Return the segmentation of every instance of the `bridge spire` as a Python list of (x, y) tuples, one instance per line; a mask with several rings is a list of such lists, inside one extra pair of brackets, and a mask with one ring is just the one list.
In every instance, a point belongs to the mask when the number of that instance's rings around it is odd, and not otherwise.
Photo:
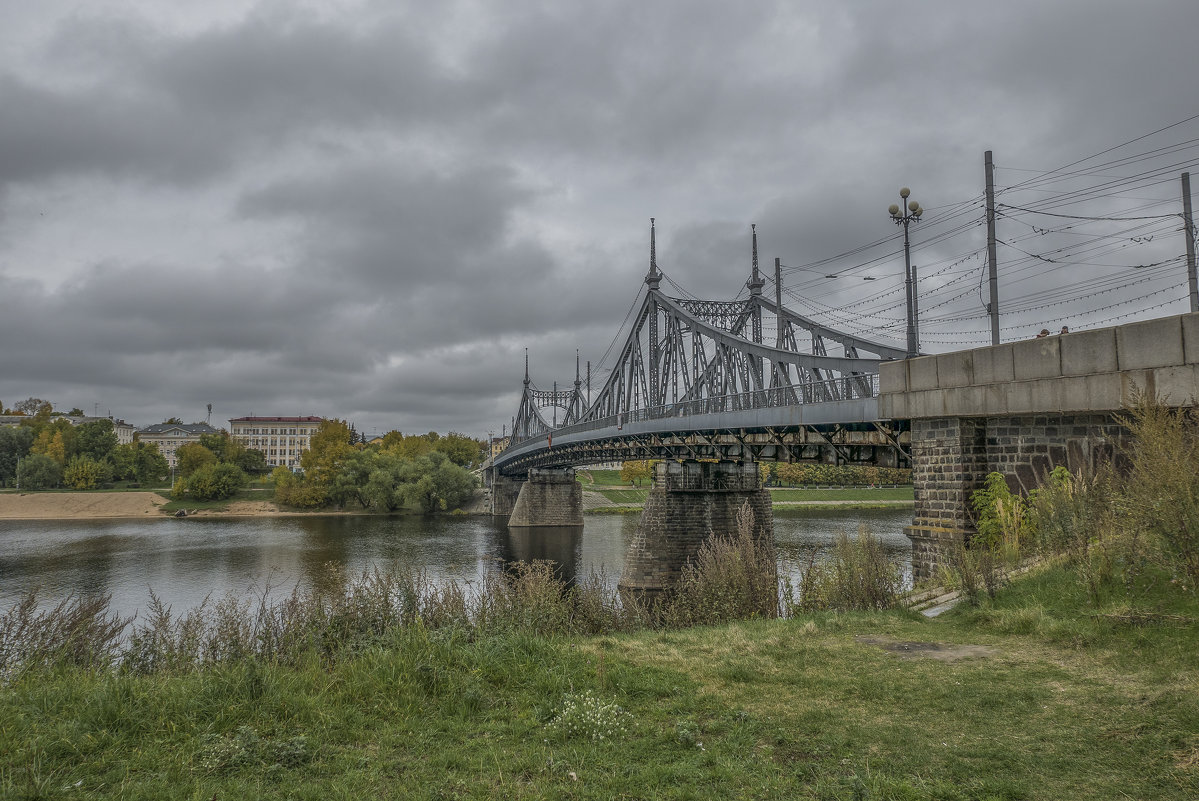
[(751, 224), (752, 238), (752, 275), (747, 285), (750, 291), (751, 295), (761, 295), (766, 280), (760, 276), (759, 269), (758, 242), (756, 232), (756, 224)]
[(645, 282), (651, 290), (657, 290), (659, 287), (661, 276), (656, 263), (656, 241), (655, 218), (651, 217), (650, 246), (650, 267), (649, 272), (645, 278)]
[(524, 384), (526, 388), (530, 385), (529, 369), (529, 365), (528, 348), (525, 348), (525, 365), (524, 380)]

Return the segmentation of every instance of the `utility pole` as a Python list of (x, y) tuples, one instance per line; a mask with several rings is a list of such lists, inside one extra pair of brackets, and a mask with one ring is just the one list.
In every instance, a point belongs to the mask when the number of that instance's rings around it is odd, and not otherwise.
[(985, 154), (987, 244), (989, 280), (989, 296), (988, 311), (991, 323), (992, 345), (998, 345), (1000, 340), (996, 245), (996, 235), (994, 189), (992, 151), (988, 150)]
[(1196, 269), (1195, 230), (1192, 212), (1190, 182), (1189, 172), (1183, 172), (1182, 177), (1182, 184), (1184, 215), (1184, 229), (1186, 237), (1186, 247), (1190, 306), (1190, 312), (1199, 312), (1199, 276)]
[(902, 204), (892, 204), (887, 211), (895, 223), (902, 226), (904, 230), (904, 247), (907, 302), (907, 347), (906, 358), (914, 358), (919, 355), (919, 348), (916, 317), (916, 296), (918, 289), (914, 278), (910, 255), (909, 225), (913, 222), (919, 221), (923, 212), (921, 205), (915, 200), (907, 201), (911, 191), (905, 186), (899, 192)]

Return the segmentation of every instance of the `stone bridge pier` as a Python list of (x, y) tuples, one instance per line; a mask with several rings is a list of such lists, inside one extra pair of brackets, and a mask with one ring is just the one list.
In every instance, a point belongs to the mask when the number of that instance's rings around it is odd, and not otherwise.
[(648, 496), (637, 532), (629, 548), (619, 586), (620, 592), (651, 601), (670, 589), (678, 580), (685, 565), (711, 537), (737, 535), (737, 513), (747, 501), (754, 517), (753, 534), (758, 541), (773, 545), (773, 515), (769, 492), (760, 486), (758, 464), (750, 462), (731, 462), (664, 461), (656, 465), (653, 485)]
[(570, 467), (530, 469), (527, 480), (522, 484), (507, 523), (511, 527), (579, 527), (583, 526), (582, 503), (582, 486), (576, 481), (575, 470)]
[(491, 514), (496, 517), (501, 517), (506, 520), (510, 517), (522, 488), (527, 481), (522, 478), (514, 478), (503, 475), (492, 469), (489, 476), (490, 504)]

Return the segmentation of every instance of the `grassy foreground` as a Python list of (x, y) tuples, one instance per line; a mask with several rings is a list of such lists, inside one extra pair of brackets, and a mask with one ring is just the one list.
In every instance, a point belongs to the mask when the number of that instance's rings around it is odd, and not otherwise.
[(65, 668), (20, 676), (0, 690), (0, 798), (238, 799), (448, 798), (855, 798), (940, 799), (1197, 798), (1199, 790), (1199, 600), (1147, 581), (1129, 604), (1093, 609), (1074, 573), (1053, 568), (1021, 580), (990, 603), (930, 620), (907, 612), (827, 613), (714, 627), (573, 638), (406, 627), (335, 661), (316, 656), (289, 668), (246, 659), (179, 675), (133, 676)]

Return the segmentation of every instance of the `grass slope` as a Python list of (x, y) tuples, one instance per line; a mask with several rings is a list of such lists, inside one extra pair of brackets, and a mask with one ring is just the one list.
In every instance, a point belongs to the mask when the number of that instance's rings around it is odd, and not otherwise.
[[(831, 614), (676, 631), (570, 639), (409, 628), (356, 652), (286, 667), (247, 662), (182, 676), (98, 675), (72, 670), (19, 678), (0, 693), (0, 798), (285, 798), (544, 799), (855, 798), (935, 799), (1194, 798), (1199, 792), (1199, 604), (1194, 595), (1167, 595), (1160, 580), (1134, 595), (1137, 608), (1174, 615), (1170, 624), (1127, 626), (1101, 613), (1127, 611), (1127, 598), (1092, 611), (1074, 575), (1053, 569), (1023, 580), (981, 610), (966, 609), (932, 620), (906, 612)], [(952, 661), (924, 658), (918, 648), (877, 642), (985, 645), (989, 654)]]

